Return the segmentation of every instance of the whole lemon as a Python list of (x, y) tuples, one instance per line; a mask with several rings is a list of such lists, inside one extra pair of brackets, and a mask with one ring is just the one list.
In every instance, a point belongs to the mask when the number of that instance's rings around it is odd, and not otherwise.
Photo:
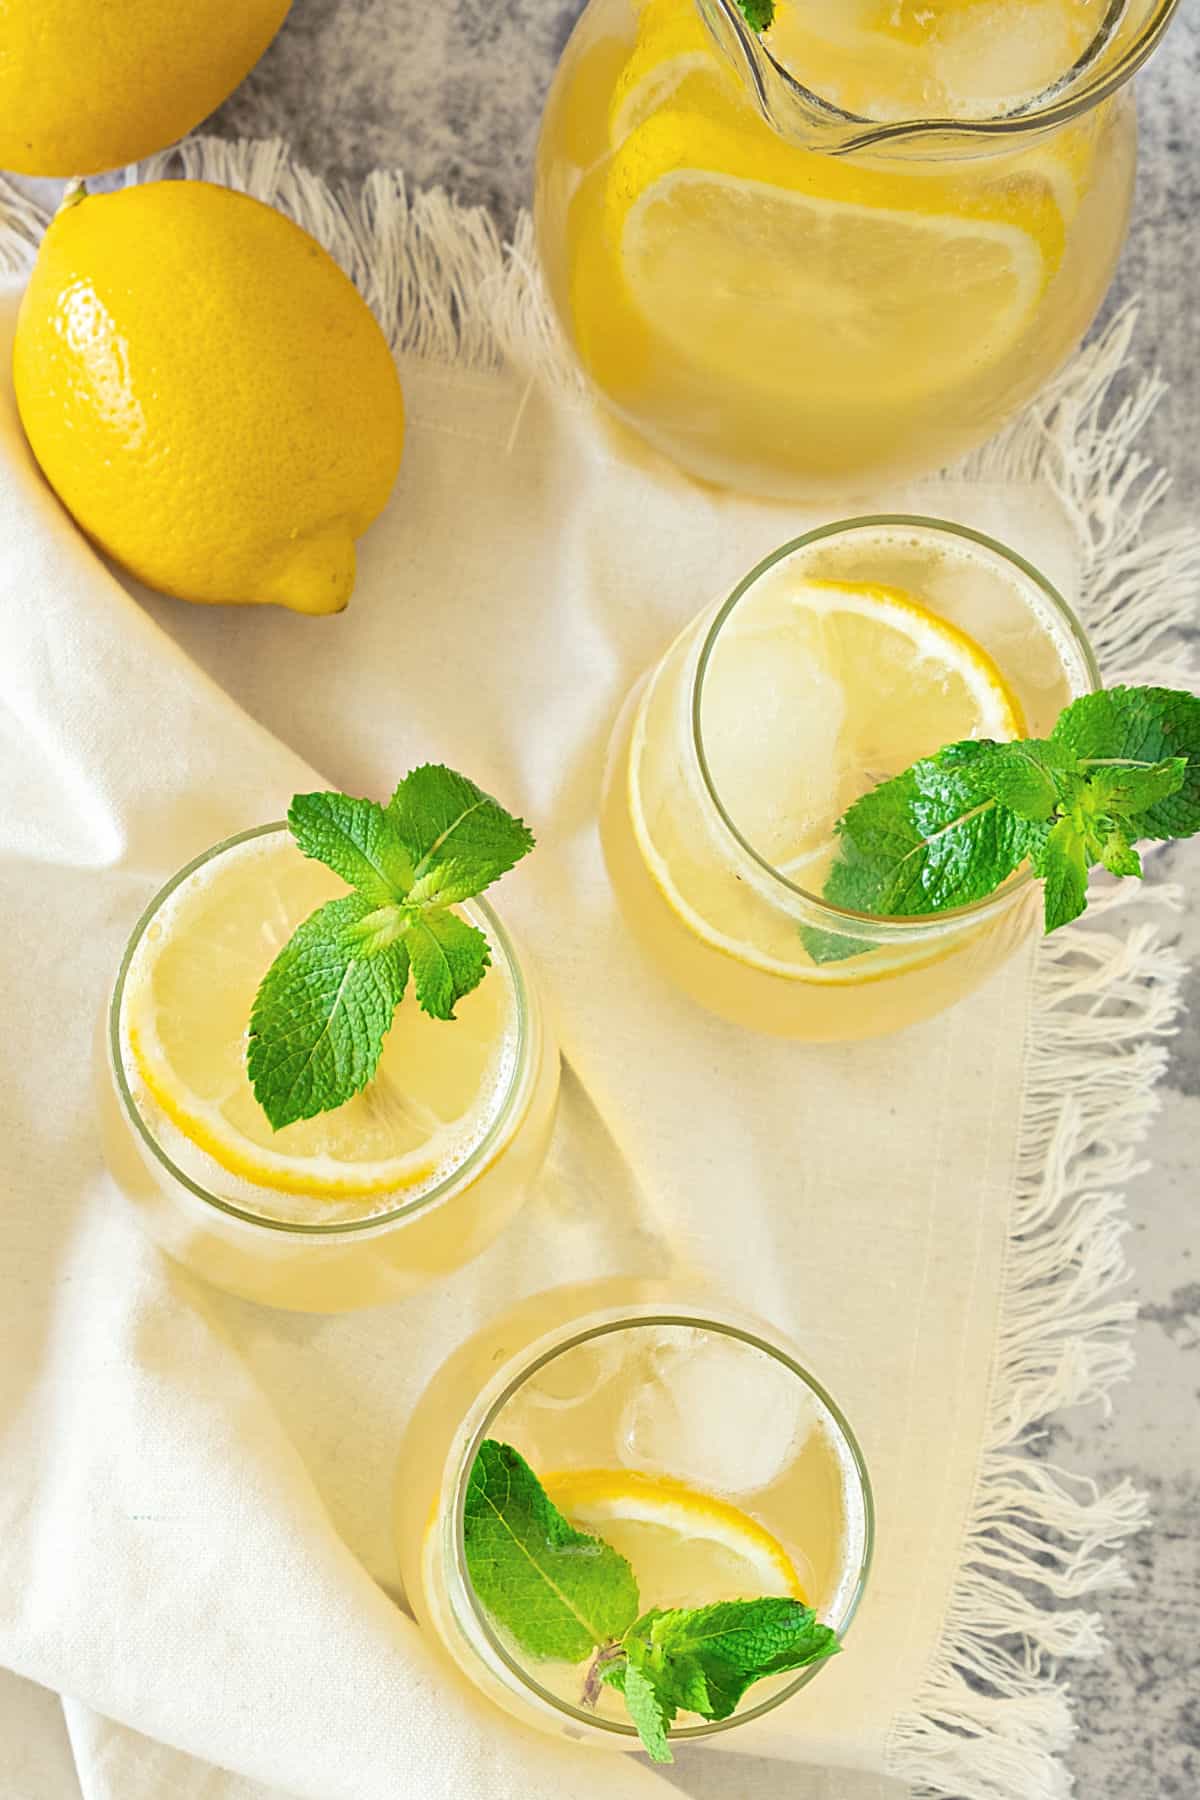
[(46, 233), (19, 313), (14, 348), (15, 395), (29, 442), (48, 481), (83, 530), (116, 561), (151, 587), (200, 602), (274, 602), (308, 614), (338, 611), (347, 604), (355, 579), (355, 541), (382, 509), (394, 484), (403, 448), (404, 412), (400, 382), (384, 335), (352, 283), (316, 240), (277, 211), (238, 192), (199, 181), (165, 181), (79, 199), (59, 212)]
[(290, 8), (288, 0), (146, 0), (4, 0), (0, 5), (0, 167), (32, 175), (70, 177), (115, 167), (171, 145), (216, 108), (248, 73), (272, 40)]

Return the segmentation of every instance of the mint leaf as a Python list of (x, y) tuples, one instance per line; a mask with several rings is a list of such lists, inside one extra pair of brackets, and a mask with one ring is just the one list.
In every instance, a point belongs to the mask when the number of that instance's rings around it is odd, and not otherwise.
[(1093, 765), (1087, 784), (1095, 813), (1139, 816), (1180, 792), (1184, 784), (1188, 767), (1186, 757), (1174, 757), (1156, 764), (1138, 765), (1118, 763)]
[(652, 1761), (663, 1764), (673, 1763), (674, 1759), (668, 1740), (667, 1731), (675, 1715), (675, 1709), (664, 1700), (659, 1689), (638, 1664), (631, 1662), (621, 1666), (620, 1685), (628, 1712)]
[(450, 911), (434, 910), (404, 915), (404, 943), (410, 957), (418, 1003), (426, 1013), (440, 1020), (453, 1020), (456, 1002), (480, 984), (492, 959), (486, 935)]
[[(1025, 819), (998, 805), (987, 789), (987, 771), (998, 766), (1013, 786), (1030, 778), (1024, 765), (1019, 772), (1006, 756), (996, 763), (992, 754), (1010, 747), (970, 740), (948, 747), (863, 795), (838, 822), (838, 854), (825, 884), (824, 897), (838, 907), (879, 916), (914, 916), (966, 905), (986, 897), (1017, 869), (1028, 853), (1030, 835)], [(839, 960), (871, 948), (867, 941), (806, 926), (802, 934), (808, 952), (817, 963)]]
[(1044, 912), (1046, 933), (1052, 931), (1078, 917), (1086, 907), (1089, 864), (1084, 836), (1075, 818), (1064, 817), (1053, 826), (1045, 840), (1037, 846), (1033, 859), (1035, 871), (1044, 879)]
[[(1099, 862), (1118, 875), (1142, 874), (1136, 839), (1187, 836), (1200, 829), (1200, 698), (1187, 692), (1155, 688), (1117, 688), (1082, 697), (1063, 711), (1049, 738), (1002, 744), (980, 739), (949, 745), (859, 799), (835, 825), (836, 852), (823, 897), (839, 908), (882, 917), (924, 916), (976, 903), (993, 892), (1027, 860), (1044, 880), (1047, 932), (1077, 917), (1085, 909), (1089, 868)], [(825, 928), (801, 927), (803, 941), (815, 963), (829, 962), (871, 949), (870, 941)]]
[(980, 800), (990, 798), (1028, 821), (1043, 821), (1066, 796), (1070, 777), (1077, 770), (1078, 760), (1066, 746), (1051, 740), (1028, 740), (997, 744), (983, 739), (978, 746), (978, 753), (970, 766), (972, 790)]
[(593, 1649), (621, 1636), (638, 1612), (638, 1587), (628, 1561), (600, 1539), (576, 1530), (551, 1502), (525, 1459), (511, 1446), (487, 1439), (480, 1447), (469, 1479), (464, 1508), (464, 1539), (468, 1573), (481, 1603), (527, 1653), (536, 1658), (581, 1663)]
[(775, 0), (736, 0), (738, 7), (752, 30), (760, 34), (773, 24), (775, 13)]
[(414, 879), (405, 899), (410, 906), (450, 905), (475, 896), (506, 872), (533, 847), (534, 840), (527, 827), (466, 778), (440, 765), (425, 765), (411, 772), (398, 786), (386, 811), (414, 866)]
[(413, 881), (413, 867), (397, 831), (378, 803), (329, 791), (295, 796), (288, 811), (288, 826), (303, 855), (325, 863), (378, 908), (403, 898)]
[(276, 958), (258, 990), (250, 1022), (247, 1068), (255, 1094), (275, 1131), (340, 1104), (364, 1088), (375, 1072), (386, 1033), (408, 982), (408, 954), (400, 943), (367, 958), (356, 952), (347, 932), (371, 912), (370, 902), (357, 893), (326, 903), (304, 922)]
[(1140, 877), (1143, 873), (1141, 858), (1125, 830), (1118, 826), (1113, 826), (1102, 841), (1099, 853), (1101, 862), (1112, 874), (1123, 877)]
[(346, 928), (346, 940), (362, 956), (369, 957), (385, 949), (403, 936), (408, 922), (408, 916), (402, 906), (390, 903), (371, 912)]
[(1179, 790), (1137, 814), (1137, 835), (1152, 839), (1189, 836), (1200, 829), (1200, 698), (1190, 692), (1152, 687), (1119, 686), (1081, 697), (1063, 711), (1051, 736), (1068, 747), (1082, 763), (1123, 763), (1150, 768), (1181, 756), (1187, 765)]
[(425, 765), (401, 782), (388, 806), (334, 792), (296, 795), (288, 812), (289, 829), (302, 854), (325, 863), (356, 890), (347, 899), (330, 903), (299, 928), (260, 986), (251, 1020), (246, 1064), (256, 1095), (275, 1129), (341, 1105), (361, 1089), (374, 1073), (392, 1014), (403, 997), (411, 959), (418, 1002), (433, 1018), (453, 1020), (457, 1001), (480, 983), (491, 961), (487, 938), (446, 908), (476, 896), (534, 845), (529, 830), (474, 784), (442, 766)]
[(995, 744), (970, 741), (949, 746), (862, 797), (840, 821), (841, 855), (830, 874), (826, 897), (858, 910), (904, 917), (936, 911), (982, 899), (1012, 873), (1026, 853), (1026, 835), (1009, 810), (999, 808), (984, 783)]
[(837, 1653), (840, 1648), (835, 1631), (817, 1622), (814, 1611), (793, 1598), (766, 1597), (757, 1599), (723, 1602), (702, 1608), (653, 1611), (639, 1619), (624, 1640), (632, 1670), (636, 1665), (655, 1689), (661, 1706), (673, 1717), (676, 1708), (718, 1720), (730, 1717), (749, 1687), (764, 1678), (801, 1669)]
[(464, 1503), (464, 1539), (468, 1573), (480, 1602), (523, 1650), (536, 1659), (581, 1663), (593, 1652), (583, 1690), (583, 1704), (594, 1705), (604, 1683), (621, 1692), (645, 1748), (656, 1763), (673, 1761), (667, 1734), (679, 1710), (716, 1720), (730, 1716), (749, 1687), (762, 1678), (807, 1667), (839, 1651), (836, 1634), (798, 1600), (773, 1597), (721, 1603), (693, 1609), (653, 1609), (638, 1617), (638, 1588), (629, 1563), (603, 1540), (577, 1530), (553, 1504), (525, 1459), (511, 1446), (488, 1439), (481, 1445), (470, 1475)]

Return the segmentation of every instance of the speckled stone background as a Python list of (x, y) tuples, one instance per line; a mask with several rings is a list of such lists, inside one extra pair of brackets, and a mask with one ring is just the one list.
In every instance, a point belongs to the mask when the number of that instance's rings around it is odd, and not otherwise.
[[(1081, 1730), (1071, 1758), (1081, 1800), (1194, 1800), (1200, 1791), (1200, 1260), (1196, 1253), (1200, 1127), (1200, 842), (1166, 851), (1155, 872), (1187, 883), (1193, 906), (1178, 928), (1195, 961), (1187, 1014), (1174, 1044), (1161, 1115), (1147, 1152), (1148, 1167), (1130, 1191), (1131, 1248), (1139, 1309), (1137, 1375), (1116, 1396), (1110, 1417), (1091, 1411), (1054, 1419), (1039, 1449), (1052, 1459), (1108, 1485), (1128, 1475), (1151, 1495), (1155, 1523), (1130, 1550), (1133, 1587), (1099, 1600), (1113, 1646), (1107, 1659), (1070, 1670)], [(258, 67), (210, 127), (229, 137), (282, 134), (309, 166), (334, 178), (354, 179), (380, 164), (402, 167), (417, 185), (441, 183), (464, 199), (485, 204), (506, 227), (527, 198), (541, 99), (583, 0), (295, 0), (288, 24)], [(1145, 452), (1174, 471), (1175, 484), (1159, 518), (1164, 525), (1197, 516), (1200, 490), (1200, 0), (1185, 0), (1166, 45), (1140, 78), (1142, 153), (1135, 223), (1109, 306), (1141, 296), (1140, 357), (1161, 367), (1172, 385), (1145, 438)], [(694, 1752), (680, 1757), (671, 1779), (691, 1800), (785, 1800), (792, 1783), (781, 1767)], [(849, 1781), (831, 1785), (829, 1800), (850, 1800)], [(1186, 628), (1200, 625), (1198, 600)]]

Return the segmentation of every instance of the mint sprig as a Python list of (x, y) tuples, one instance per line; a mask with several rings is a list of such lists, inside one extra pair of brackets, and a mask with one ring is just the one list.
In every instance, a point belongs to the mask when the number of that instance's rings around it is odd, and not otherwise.
[(774, 21), (775, 11), (775, 0), (735, 0), (738, 7), (752, 30), (759, 34), (770, 28)]
[(526, 1460), (511, 1446), (486, 1439), (471, 1470), (464, 1505), (464, 1541), (468, 1575), (484, 1608), (530, 1658), (580, 1664), (590, 1657), (581, 1698), (594, 1706), (603, 1684), (619, 1691), (650, 1758), (658, 1763), (673, 1761), (668, 1734), (680, 1711), (716, 1721), (731, 1716), (748, 1688), (764, 1677), (798, 1670), (838, 1652), (837, 1634), (817, 1622), (813, 1609), (786, 1597), (751, 1598), (699, 1607), (640, 1611), (638, 1584), (628, 1561), (601, 1538), (577, 1530), (553, 1503)]
[(525, 1458), (512, 1446), (488, 1439), (481, 1445), (471, 1472), (464, 1504), (464, 1531), (468, 1568), (475, 1591), (486, 1608), (533, 1657), (575, 1663), (585, 1660), (596, 1646), (620, 1636), (638, 1615), (638, 1589), (628, 1561), (599, 1538), (577, 1530), (553, 1504)]
[(251, 1014), (246, 1065), (257, 1098), (275, 1130), (340, 1106), (364, 1088), (373, 1076), (396, 1008), (404, 998), (411, 970), (417, 1002), (430, 1017), (452, 1021), (457, 1002), (479, 985), (491, 961), (487, 937), (449, 909), (481, 893), (534, 847), (528, 828), (469, 780), (440, 765), (424, 765), (402, 780), (388, 805), (335, 793), (296, 795), (288, 812), (288, 826), (301, 852), (333, 869), (355, 891), (320, 908), (299, 927), (262, 979)]
[[(824, 899), (841, 908), (886, 917), (913, 917), (974, 904), (992, 894), (1027, 861), (1043, 880), (1045, 929), (1051, 931), (1075, 919), (1086, 907), (1089, 870), (1100, 864), (1119, 876), (1142, 874), (1136, 841), (1188, 836), (1200, 830), (1200, 698), (1188, 692), (1152, 687), (1117, 687), (1081, 697), (1064, 710), (1048, 738), (999, 743), (984, 739), (951, 744), (860, 797), (836, 824), (837, 852), (823, 890)], [(831, 962), (864, 952), (872, 946), (850, 935), (806, 926), (802, 937), (814, 962)]]

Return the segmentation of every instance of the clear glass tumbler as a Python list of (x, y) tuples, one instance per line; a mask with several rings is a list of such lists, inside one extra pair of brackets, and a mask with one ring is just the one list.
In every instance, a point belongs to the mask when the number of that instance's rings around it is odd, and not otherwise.
[[(1033, 930), (1040, 911), (1040, 886), (1026, 866), (989, 898), (953, 911), (899, 918), (874, 917), (833, 906), (821, 896), (834, 846), (833, 823), (860, 794), (958, 737), (1046, 735), (1068, 701), (1100, 685), (1096, 664), (1082, 628), (1053, 586), (1016, 552), (966, 527), (926, 518), (892, 514), (832, 524), (786, 544), (687, 627), (630, 696), (615, 729), (602, 798), (602, 835), (611, 878), (629, 924), (656, 965), (703, 1006), (748, 1028), (809, 1040), (853, 1039), (888, 1033), (940, 1011), (976, 988)], [(815, 963), (805, 944), (811, 931), (834, 933), (858, 945), (857, 955)]]
[[(625, 1297), (589, 1311), (588, 1294), (565, 1289), (528, 1300), (461, 1347), (436, 1376), (419, 1404), (403, 1445), (397, 1489), (397, 1539), (406, 1593), (418, 1617), (468, 1681), (516, 1719), (584, 1744), (628, 1751), (641, 1747), (627, 1714), (612, 1689), (585, 1699), (586, 1667), (532, 1660), (485, 1611), (470, 1581), (464, 1546), (464, 1497), (477, 1452), (486, 1438), (511, 1444), (525, 1457), (573, 1522), (607, 1537), (633, 1564), (643, 1606), (696, 1604), (781, 1591), (777, 1570), (789, 1567), (819, 1619), (844, 1636), (861, 1601), (870, 1563), (874, 1528), (872, 1495), (863, 1456), (842, 1411), (793, 1350), (765, 1325), (718, 1307)], [(730, 1719), (709, 1722), (682, 1714), (671, 1740), (703, 1739), (735, 1729), (793, 1699), (821, 1671), (818, 1665), (753, 1686)], [(762, 1559), (762, 1586), (755, 1586), (755, 1559)]]
[[(335, 1194), (306, 1184), (303, 1156), (274, 1180), (258, 1178), (185, 1117), (134, 1047), (129, 994), (148, 949), (172, 931), (190, 896), (232, 877), (246, 904), (210, 930), (236, 934), (239, 958), (222, 960), (240, 985), (235, 1015), (248, 1022), (253, 993), (293, 925), (280, 926), (278, 896), (283, 884), (300, 914), (345, 890), (331, 872), (301, 856), (284, 824), (271, 824), (226, 840), (186, 866), (156, 895), (133, 930), (117, 976), (104, 1032), (99, 1100), (109, 1168), (150, 1232), (170, 1255), (219, 1287), (271, 1306), (317, 1312), (343, 1311), (399, 1299), (478, 1254), (516, 1213), (543, 1159), (552, 1128), (560, 1064), (528, 965), (493, 909), (480, 899), (460, 909), (488, 937), (494, 961), (482, 986), (460, 1002), (455, 1023), (428, 1020), (409, 995), (389, 1033), (422, 1063), (424, 1084), (458, 1097), (479, 1077), (478, 1106), (467, 1092), (472, 1128), (398, 1191)], [(288, 1126), (258, 1152), (268, 1168), (277, 1148), (285, 1155), (297, 1128)], [(363, 1095), (368, 1127), (385, 1064)], [(379, 1092), (378, 1109), (397, 1104), (395, 1094)], [(177, 933), (188, 949), (186, 911)], [(202, 937), (193, 954), (207, 954)]]

